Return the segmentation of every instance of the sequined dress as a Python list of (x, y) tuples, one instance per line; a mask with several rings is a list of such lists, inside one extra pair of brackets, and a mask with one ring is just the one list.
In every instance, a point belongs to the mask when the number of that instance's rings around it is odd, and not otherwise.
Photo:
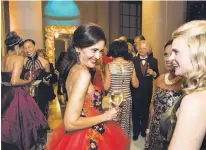
[(163, 142), (164, 140), (160, 133), (159, 124), (160, 124), (160, 120), (163, 114), (176, 103), (176, 102), (182, 95), (182, 93), (181, 92), (173, 91), (165, 89), (159, 88), (161, 87), (156, 87), (155, 91), (154, 100), (154, 104), (153, 102), (154, 108), (154, 116), (153, 116), (150, 128), (149, 143), (148, 142), (149, 146), (148, 145), (149, 150), (162, 150), (163, 148)]
[(129, 137), (130, 137), (131, 133), (131, 127), (132, 109), (132, 99), (131, 95), (130, 86), (132, 75), (134, 70), (134, 66), (132, 62), (116, 62), (112, 61), (114, 62), (109, 63), (109, 71), (111, 75), (111, 86), (108, 92), (111, 93), (112, 93), (113, 90), (121, 90), (123, 93), (124, 100), (121, 105), (120, 120), (120, 124), (122, 128), (122, 130), (123, 128)]

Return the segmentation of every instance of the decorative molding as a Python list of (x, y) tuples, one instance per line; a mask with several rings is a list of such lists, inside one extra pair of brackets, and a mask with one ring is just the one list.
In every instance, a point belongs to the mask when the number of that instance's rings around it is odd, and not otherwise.
[(55, 47), (54, 43), (55, 37), (54, 35), (58, 33), (59, 34), (67, 34), (72, 35), (76, 29), (78, 27), (74, 26), (45, 26), (46, 36), (45, 34), (46, 40), (45, 39), (46, 52), (50, 62), (54, 64), (55, 66)]

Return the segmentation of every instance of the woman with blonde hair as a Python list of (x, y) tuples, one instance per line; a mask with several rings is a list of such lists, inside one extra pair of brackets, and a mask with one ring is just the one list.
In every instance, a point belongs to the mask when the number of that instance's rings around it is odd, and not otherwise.
[[(184, 97), (177, 102), (172, 109), (168, 111), (161, 121), (160, 128), (162, 135), (166, 138), (169, 145), (169, 150), (197, 150), (206, 148), (206, 98), (205, 100), (206, 94), (206, 20), (197, 20), (186, 23), (173, 32), (172, 37), (173, 37), (172, 52), (170, 58), (173, 62), (173, 66), (175, 67), (175, 75), (184, 76), (186, 80), (183, 90), (184, 90)], [(164, 148), (167, 149), (167, 147)]]

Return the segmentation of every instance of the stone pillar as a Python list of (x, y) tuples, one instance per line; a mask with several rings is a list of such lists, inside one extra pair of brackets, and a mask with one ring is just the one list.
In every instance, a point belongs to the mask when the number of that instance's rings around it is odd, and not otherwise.
[(107, 45), (108, 47), (109, 39), (109, 14), (110, 16), (109, 7), (109, 1), (98, 1), (97, 4), (97, 24), (99, 24), (103, 29), (105, 33), (107, 41)]
[(112, 42), (115, 40), (113, 39), (119, 38), (120, 34), (120, 2), (118, 1), (110, 1), (110, 21), (109, 19), (110, 32), (109, 30), (110, 36), (109, 41)]
[(160, 72), (161, 73), (165, 72), (164, 62), (163, 58), (164, 46), (167, 41), (171, 39), (171, 35), (173, 31), (186, 21), (186, 1), (142, 1), (142, 33), (145, 37), (151, 44), (154, 55), (154, 57), (158, 59), (158, 64)]
[(92, 22), (95, 23), (97, 23), (97, 1), (75, 1), (75, 2), (77, 5), (80, 11), (80, 24), (84, 24)]
[(10, 30), (12, 31), (16, 31), (23, 39), (27, 39), (29, 38), (33, 39), (36, 43), (36, 48), (44, 48), (43, 40), (43, 36), (42, 17), (42, 2), (40, 1), (9, 1), (9, 5), (10, 23)]

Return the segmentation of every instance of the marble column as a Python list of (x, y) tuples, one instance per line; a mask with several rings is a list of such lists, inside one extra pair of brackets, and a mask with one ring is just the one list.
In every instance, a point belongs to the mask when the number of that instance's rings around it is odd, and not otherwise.
[(120, 34), (120, 2), (118, 1), (110, 1), (110, 22), (109, 20), (110, 32), (109, 30), (110, 36), (109, 41), (112, 42), (115, 40), (113, 39), (119, 38)]
[(185, 22), (186, 18), (186, 1), (142, 1), (142, 33), (145, 37), (151, 44), (154, 55), (158, 60), (158, 62), (160, 73), (162, 73), (165, 71), (164, 62), (163, 58), (164, 46), (167, 41), (171, 39), (171, 35), (173, 31)]

